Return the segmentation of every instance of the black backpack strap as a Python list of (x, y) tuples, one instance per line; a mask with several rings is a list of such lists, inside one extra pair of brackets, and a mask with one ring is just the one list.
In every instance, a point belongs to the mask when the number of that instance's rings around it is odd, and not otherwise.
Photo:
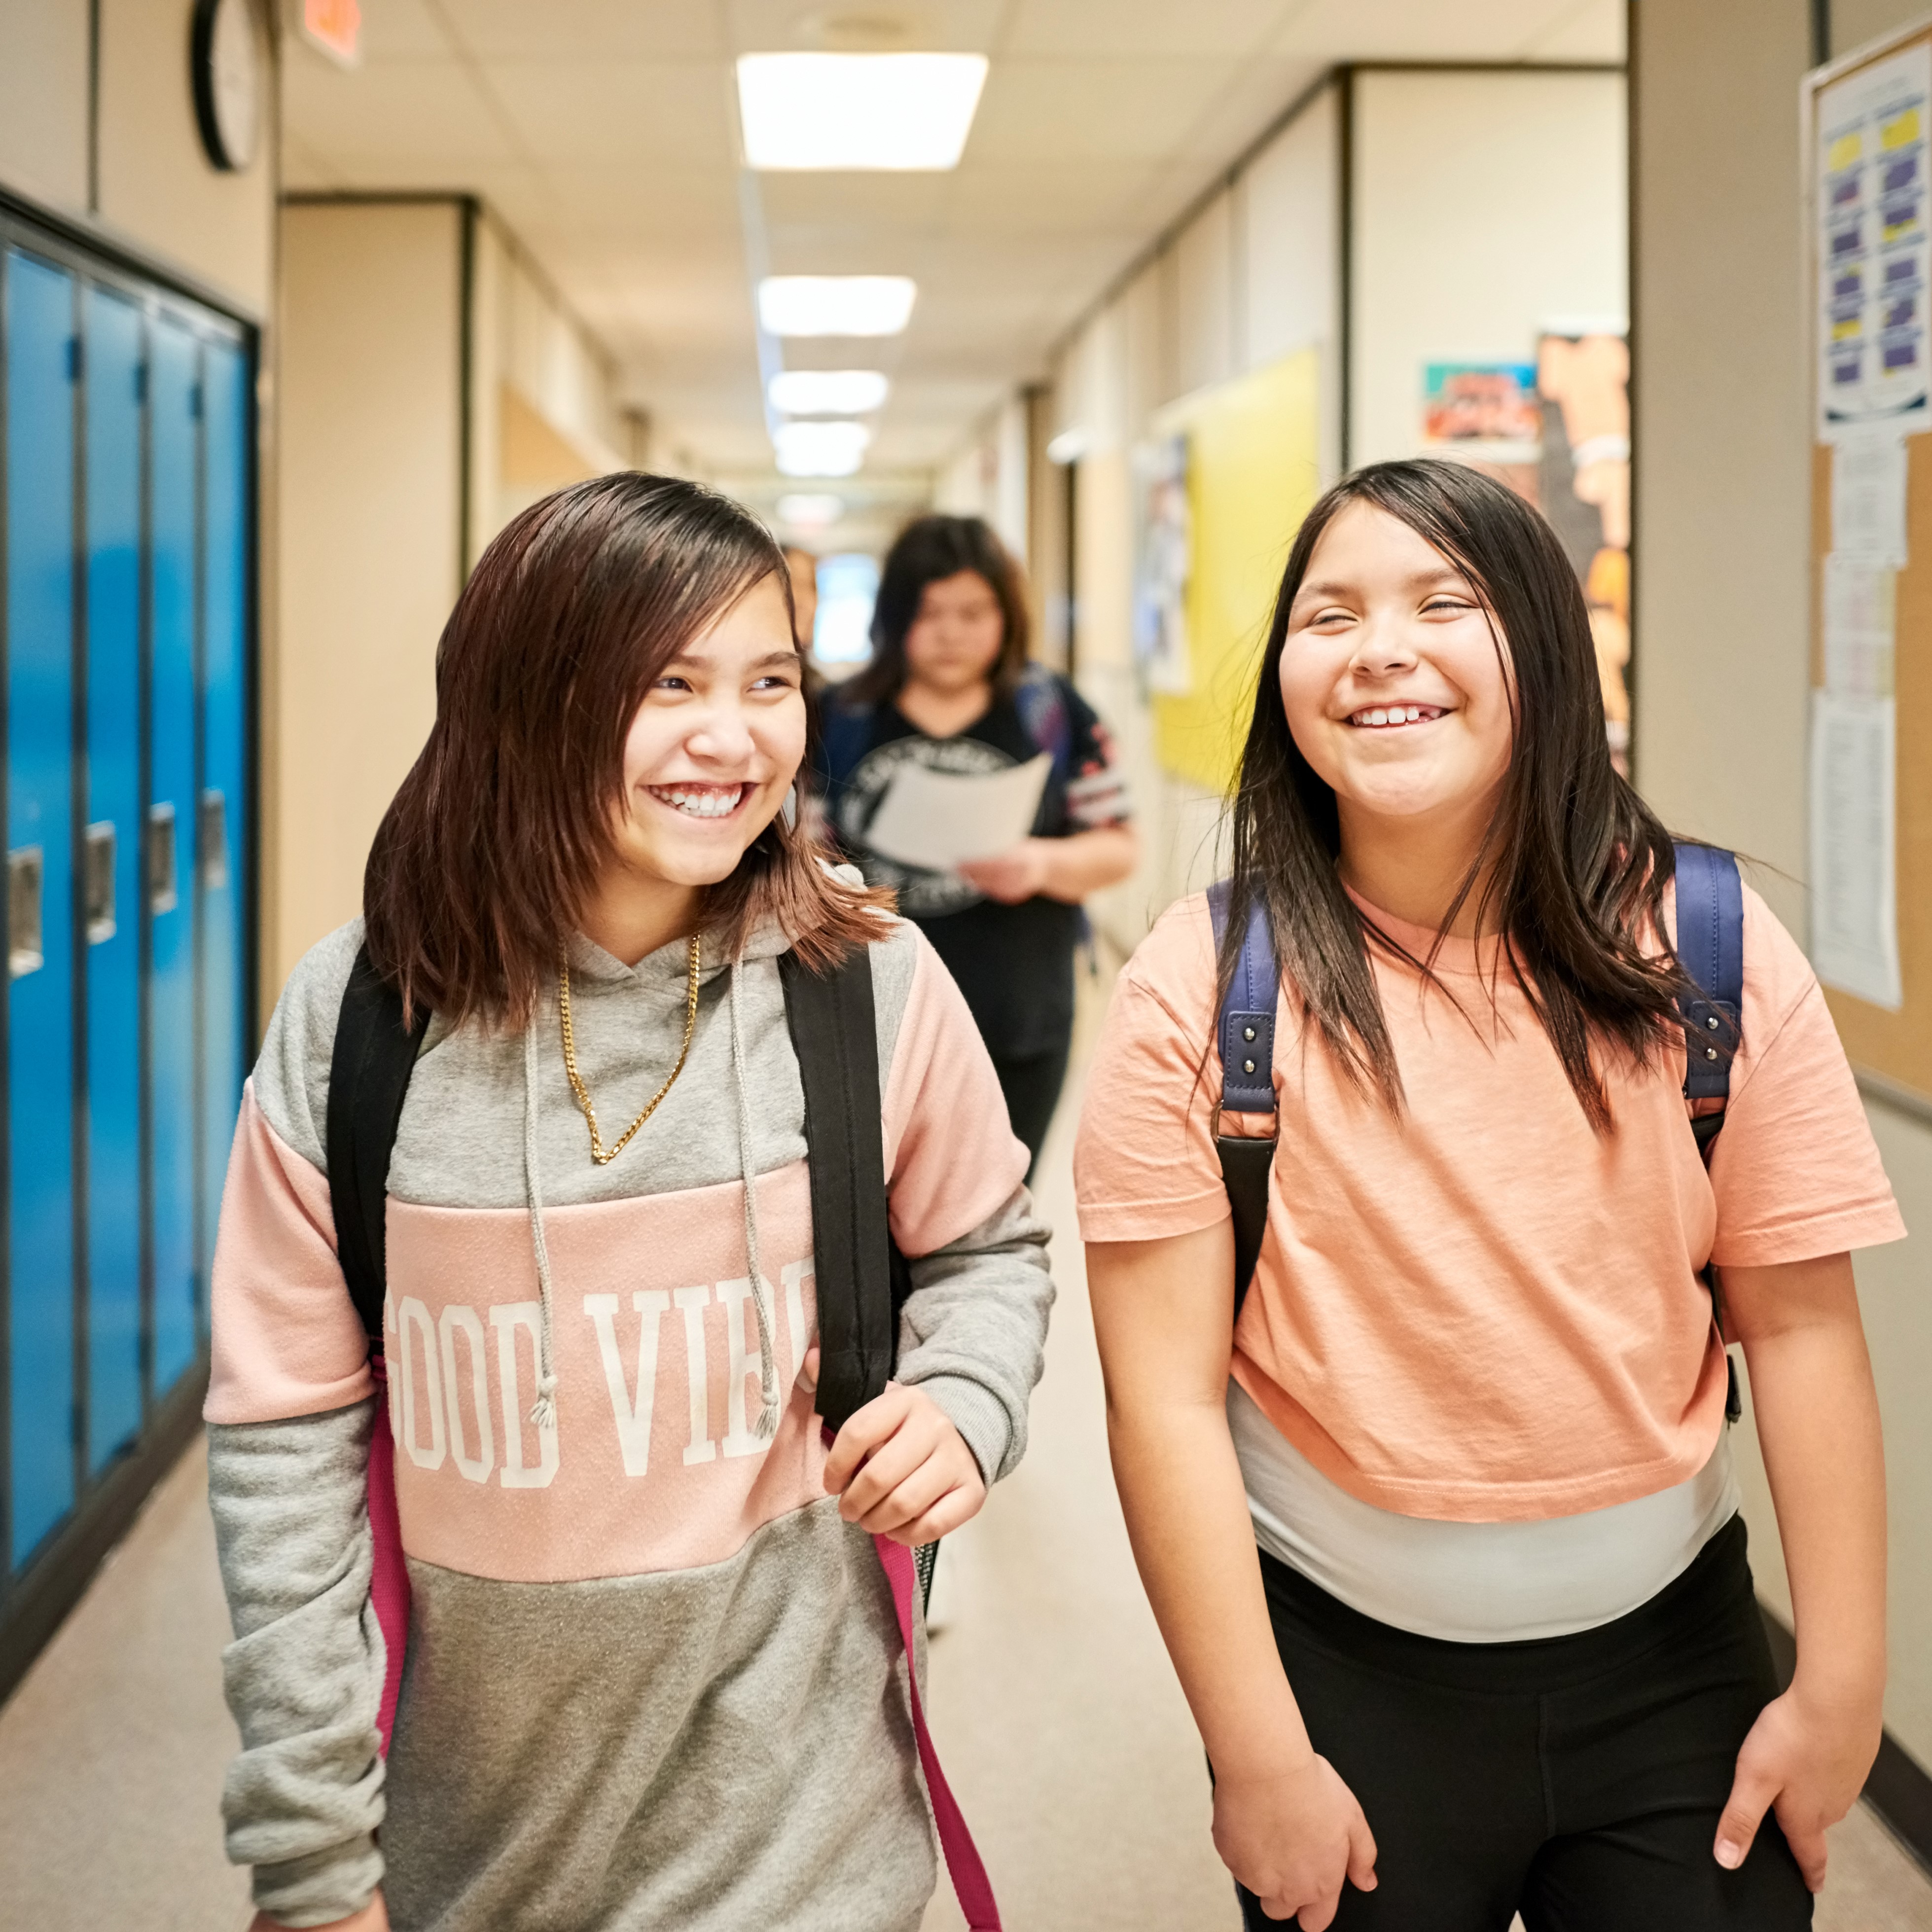
[(816, 1409), (833, 1431), (884, 1389), (895, 1365), (898, 1316), (910, 1277), (892, 1242), (887, 1214), (874, 992), (868, 949), (860, 946), (826, 973), (813, 972), (790, 951), (779, 958), (788, 1022), (803, 1088), (814, 1236), (815, 1286), (820, 1352)]
[(404, 1028), (400, 993), (376, 974), (366, 947), (359, 950), (342, 999), (332, 1053), (326, 1119), (326, 1156), (340, 1264), (374, 1354), (382, 1354), (383, 1308), (386, 1284), (386, 1214), (388, 1170), (404, 1100), (430, 1016), (419, 1012), (413, 1027)]
[[(1686, 1035), (1687, 1060), (1684, 1092), (1700, 1154), (1706, 1164), (1724, 1120), (1732, 1063), (1739, 1042), (1744, 974), (1742, 882), (1733, 854), (1702, 844), (1680, 843), (1676, 846), (1676, 899), (1678, 958), (1696, 990), (1680, 997), (1677, 1005)], [(1726, 1418), (1734, 1423), (1742, 1417), (1742, 1401), (1735, 1360), (1727, 1357)], [(1704, 1270), (1720, 1340), (1724, 1337), (1721, 1296), (1714, 1269)]]
[[(1280, 978), (1265, 905), (1258, 902), (1252, 907), (1232, 980), (1217, 1015), (1216, 1038), (1222, 1066), (1221, 1095), (1216, 1116), (1216, 1146), (1232, 1214), (1236, 1253), (1234, 1310), (1238, 1316), (1256, 1265), (1266, 1226), (1269, 1179), (1278, 1142), (1278, 1099), (1273, 1082), (1273, 1048)], [(1220, 1131), (1220, 1117), (1229, 1113), (1262, 1114), (1276, 1117), (1277, 1132), (1262, 1138), (1224, 1134)], [(1231, 887), (1225, 880), (1210, 888), (1208, 898), (1217, 951), (1227, 928)]]

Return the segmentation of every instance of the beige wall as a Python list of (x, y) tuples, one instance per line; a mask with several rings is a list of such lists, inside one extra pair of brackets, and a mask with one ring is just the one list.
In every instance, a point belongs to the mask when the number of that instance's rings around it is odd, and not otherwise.
[[(1692, 8), (1639, 0), (1633, 39), (1636, 774), (1640, 787), (1673, 827), (1740, 848), (1762, 861), (1755, 879), (1794, 932), (1806, 932), (1806, 730), (1808, 676), (1809, 440), (1800, 200), (1798, 85), (1810, 57), (1810, 11), (1804, 0), (1703, 0)], [(1912, 1238), (1859, 1257), (1856, 1268), (1886, 1430), (1892, 1525), (1892, 1678), (1886, 1714), (1894, 1736), (1924, 1765), (1932, 1766), (1932, 1306), (1924, 1287), (1932, 1243), (1932, 1125), (1870, 1098), (1872, 1124)], [(1762, 1468), (1748, 1429), (1738, 1438), (1755, 1562), (1766, 1599), (1787, 1616), (1790, 1605)], [(1922, 10), (1838, 1), (1834, 10), (1838, 53)]]
[[(508, 230), (474, 202), (443, 199), (290, 202), (282, 214), (280, 636), (265, 676), (262, 998), (265, 1013), (301, 952), (358, 911), (370, 837), (433, 723), (434, 649), (469, 566), (508, 517), (554, 489), (622, 466), (632, 424), (616, 407), (610, 359), (548, 288)], [(463, 459), (466, 425), (470, 439), (467, 502)], [(470, 381), (463, 382), (466, 327)]]
[(1184, 398), (1312, 345), (1324, 364), (1323, 480), (1331, 479), (1338, 458), (1340, 415), (1335, 349), (1339, 326), (1339, 118), (1335, 89), (1323, 89), (1252, 156), (1076, 333), (1056, 361), (1046, 408), (1053, 430), (1077, 437), (1082, 450), (1076, 486), (1077, 663), (1079, 684), (1113, 729), (1132, 790), (1143, 850), (1135, 876), (1094, 899), (1094, 922), (1120, 950), (1131, 950), (1164, 906), (1222, 871), (1220, 800), (1160, 766), (1130, 647), (1134, 536), (1131, 465), (1133, 446), (1157, 434), (1162, 413)]
[(1552, 320), (1621, 327), (1626, 314), (1625, 82), (1621, 73), (1369, 71), (1355, 80), (1353, 294), (1348, 460), (1352, 465), (1414, 456), (1420, 448), (1424, 364), (1432, 361), (1534, 360), (1539, 332)]
[[(207, 160), (196, 128), (188, 55), (194, 0), (99, 0), (98, 119), (89, 122), (90, 9), (86, 0), (0, 0), (0, 182), (20, 194), (203, 284), (253, 320), (266, 320), (273, 277), (277, 47), (268, 15), (256, 6), (262, 121), (253, 162), (242, 172), (218, 171)], [(98, 199), (90, 201), (89, 144), (98, 152)]]
[(228, 174), (211, 167), (200, 146), (189, 77), (188, 44), (194, 0), (100, 0), (99, 217), (104, 226), (188, 270), (260, 316), (268, 313), (273, 280), (276, 78), (272, 42), (257, 16), (262, 122), (254, 160), (246, 172)]
[(30, 199), (68, 212), (85, 213), (88, 192), (88, 14), (84, 0), (7, 0), (0, 8), (0, 181)]
[(302, 952), (360, 910), (363, 868), (372, 833), (433, 722), (434, 647), (460, 584), (461, 380), (460, 208), (440, 203), (290, 205), (282, 214), (280, 643), (266, 724), (262, 968), (265, 1010)]

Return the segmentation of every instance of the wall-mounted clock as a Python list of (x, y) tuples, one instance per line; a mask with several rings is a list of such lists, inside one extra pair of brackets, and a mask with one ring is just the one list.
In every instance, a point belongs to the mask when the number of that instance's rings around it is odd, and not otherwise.
[(255, 31), (248, 0), (196, 0), (192, 19), (190, 56), (193, 88), (199, 132), (208, 159), (218, 170), (239, 172), (247, 168), (254, 156), (260, 122), (260, 76)]

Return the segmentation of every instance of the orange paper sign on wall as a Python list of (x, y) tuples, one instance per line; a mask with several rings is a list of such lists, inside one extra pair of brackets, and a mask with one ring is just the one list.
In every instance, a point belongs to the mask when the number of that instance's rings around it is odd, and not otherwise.
[(345, 65), (354, 65), (358, 59), (358, 40), (361, 16), (357, 0), (302, 0), (302, 24), (304, 36), (317, 47)]

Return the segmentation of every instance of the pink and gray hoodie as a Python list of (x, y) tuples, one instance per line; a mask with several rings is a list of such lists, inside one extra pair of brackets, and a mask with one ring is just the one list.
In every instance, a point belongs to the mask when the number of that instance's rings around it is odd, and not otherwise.
[[(326, 939), (297, 968), (272, 1019), (238, 1122), (213, 1273), (209, 1486), (235, 1636), (224, 1659), (227, 1696), (243, 1738), (223, 1798), (230, 1856), (254, 1866), (256, 1903), (290, 1926), (322, 1925), (358, 1910), (381, 1884), (396, 1932), (616, 1932), (616, 1928), (916, 1932), (936, 1865), (890, 1596), (871, 1542), (824, 1492), (824, 1448), (798, 1369), (814, 1328), (813, 1251), (802, 1092), (776, 966), (783, 938), (761, 934), (735, 968), (707, 964), (688, 1064), (650, 1121), (613, 1164), (598, 1168), (566, 1077), (554, 999), (526, 1036), (431, 1027), (401, 1116), (388, 1203), (387, 1418), (377, 1418), (363, 1336), (336, 1259), (323, 1147), (331, 1048), (360, 923)], [(898, 922), (872, 950), (891, 1227), (913, 1264), (897, 1378), (922, 1387), (956, 1424), (990, 1484), (1018, 1462), (1052, 1294), (1045, 1246), (994, 1072), (957, 988), (916, 929)], [(578, 1062), (608, 1136), (622, 1130), (674, 1062), (684, 1023), (686, 949), (680, 941), (628, 968), (580, 938), (571, 958)], [(369, 1600), (372, 1546), (363, 1490), (370, 1430), (393, 1430), (402, 1538), (414, 1594), (411, 1641), (390, 1755), (376, 1750), (385, 1647)], [(530, 1423), (546, 1357), (556, 1376), (554, 1420)], [(775, 1437), (758, 1433), (762, 1382), (780, 1402)]]

